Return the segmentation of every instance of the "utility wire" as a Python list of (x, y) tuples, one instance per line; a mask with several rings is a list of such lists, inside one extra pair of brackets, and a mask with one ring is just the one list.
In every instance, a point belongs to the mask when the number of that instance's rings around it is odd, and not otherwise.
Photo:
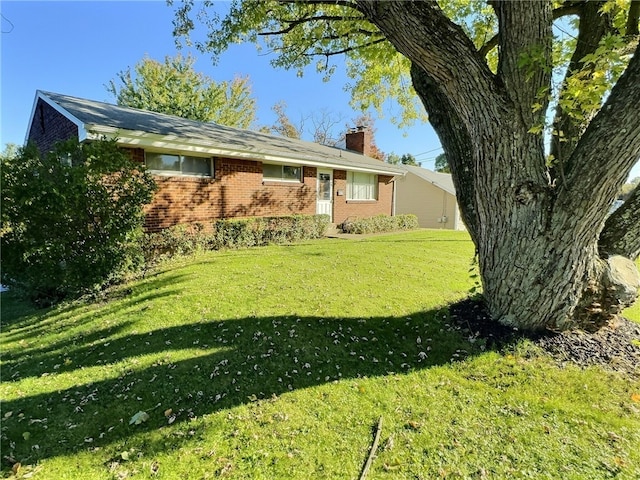
[(423, 152), (419, 153), (413, 156), (416, 157), (426, 154), (434, 152), (441, 150), (442, 150), (442, 147), (439, 147), (437, 148)]

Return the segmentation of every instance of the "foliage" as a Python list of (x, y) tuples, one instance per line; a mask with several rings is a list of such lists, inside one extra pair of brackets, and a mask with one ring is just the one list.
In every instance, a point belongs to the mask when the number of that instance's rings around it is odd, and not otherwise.
[[(222, 19), (205, 5), (197, 13), (198, 19), (209, 28), (207, 40), (195, 43), (201, 51), (218, 55), (232, 44), (241, 42), (264, 43), (268, 49), (279, 54), (272, 62), (274, 66), (296, 69), (301, 77), (304, 68), (317, 59), (316, 68), (329, 79), (337, 67), (329, 61), (335, 56), (346, 55), (347, 75), (352, 80), (346, 87), (351, 93), (353, 107), (364, 112), (372, 108), (381, 114), (385, 111), (385, 104), (391, 101), (398, 103), (391, 119), (401, 126), (411, 125), (417, 120), (426, 122), (426, 116), (417, 100), (409, 73), (410, 61), (385, 40), (384, 35), (359, 12), (355, 4), (339, 2), (333, 5), (322, 2), (255, 2), (236, 0)], [(568, 73), (564, 81), (540, 92), (540, 102), (532, 105), (533, 110), (543, 108), (549, 95), (553, 97), (551, 104), (581, 123), (592, 118), (629, 61), (629, 41), (627, 17), (630, 0), (610, 0), (602, 3), (602, 15), (610, 16), (614, 30), (598, 40), (597, 48), (582, 58), (578, 67)], [(485, 58), (492, 71), (497, 72), (498, 58), (497, 46), (498, 22), (493, 8), (483, 0), (455, 0), (442, 3), (441, 7), (447, 16), (459, 26)], [(576, 36), (562, 34), (570, 26), (563, 24), (555, 37), (553, 65), (556, 78), (563, 78), (576, 45)], [(174, 37), (187, 39), (194, 28), (192, 2), (184, 1), (176, 12)], [(547, 61), (537, 52), (530, 52), (519, 59), (520, 67), (534, 71)], [(552, 117), (541, 115), (541, 124), (533, 126), (534, 131), (545, 132), (550, 136), (561, 137), (565, 133), (551, 127), (547, 120)], [(567, 5), (567, 13), (558, 13), (558, 21), (573, 12)], [(565, 6), (556, 1), (558, 12)]]
[(341, 228), (344, 233), (359, 234), (379, 233), (397, 231), (417, 229), (419, 226), (417, 216), (412, 214), (404, 214), (395, 216), (383, 215), (379, 215), (371, 217), (358, 219), (348, 220), (343, 223)]
[(214, 241), (217, 248), (237, 248), (288, 243), (308, 239), (321, 238), (326, 232), (329, 222), (329, 215), (294, 215), (279, 217), (264, 217), (240, 219), (226, 219), (216, 221), (214, 225)]
[(130, 68), (118, 74), (119, 85), (112, 79), (106, 89), (115, 96), (119, 105), (168, 114), (203, 122), (215, 122), (222, 125), (241, 128), (249, 128), (255, 119), (256, 102), (251, 96), (251, 88), (248, 78), (237, 77), (230, 81), (217, 82), (205, 75), (194, 70), (195, 59), (190, 56), (184, 57), (178, 55), (174, 57), (165, 57), (164, 64), (145, 56), (134, 68), (134, 74)]
[(387, 155), (387, 156), (385, 160), (388, 164), (397, 165), (401, 163), (401, 157), (397, 154), (393, 152), (392, 152)]
[(412, 154), (403, 154), (400, 160), (403, 165), (418, 166), (419, 166), (418, 162)]
[(621, 187), (620, 194), (618, 198), (624, 201), (630, 196), (634, 189), (640, 187), (640, 177), (635, 177)]
[[(331, 146), (335, 147), (344, 142), (344, 136), (343, 132), (336, 132), (336, 126), (341, 122), (343, 118), (341, 114), (332, 112), (327, 109), (315, 110), (310, 114), (300, 118), (296, 124), (289, 117), (286, 112), (286, 103), (283, 100), (272, 107), (272, 111), (276, 114), (276, 122), (270, 126), (262, 126), (259, 130), (265, 133), (272, 133), (289, 138), (302, 139), (305, 133), (309, 134), (313, 142), (323, 145)], [(309, 122), (312, 126), (311, 130), (304, 128)]]
[(408, 153), (404, 154), (401, 156), (392, 152), (386, 156), (385, 161), (388, 163), (396, 165), (400, 164), (414, 166), (420, 166), (419, 162), (416, 159), (412, 154)]
[(262, 130), (266, 133), (273, 133), (286, 138), (301, 139), (303, 129), (303, 125), (297, 126), (292, 123), (286, 113), (286, 102), (282, 101), (276, 104), (272, 107), (272, 111), (276, 114), (276, 120), (274, 124), (268, 127), (263, 127)]
[[(236, 1), (231, 3), (226, 17), (221, 19), (205, 2), (197, 13), (198, 20), (212, 28), (206, 40), (193, 42), (202, 51), (218, 55), (233, 43), (252, 42), (278, 54), (272, 62), (273, 66), (296, 69), (299, 76), (303, 75), (304, 69), (315, 61), (316, 70), (328, 81), (336, 68), (331, 59), (340, 52), (347, 53), (347, 75), (354, 81), (348, 87), (351, 92), (351, 106), (358, 111), (368, 111), (373, 108), (380, 114), (386, 111), (391, 112), (391, 120), (401, 126), (408, 126), (418, 121), (424, 122), (427, 118), (413, 91), (409, 75), (409, 61), (395, 51), (370, 24), (346, 6), (340, 4), (319, 6), (297, 2), (250, 2)], [(174, 34), (177, 40), (183, 38), (190, 42), (189, 33), (196, 27), (192, 17), (193, 2), (185, 1), (176, 10)], [(288, 18), (308, 18), (309, 22), (287, 24)], [(263, 35), (263, 30), (272, 32)]]
[(147, 234), (145, 240), (145, 253), (149, 267), (161, 260), (177, 256), (189, 255), (201, 251), (231, 248), (240, 248), (297, 242), (302, 240), (322, 238), (326, 233), (330, 218), (326, 215), (295, 215), (293, 216), (245, 218), (218, 220), (209, 228), (200, 223), (170, 227), (159, 232)]
[(126, 153), (118, 149), (115, 141), (99, 141), (83, 144), (71, 140), (57, 145), (52, 152), (41, 156), (34, 146), (21, 147), (16, 153), (2, 156), (2, 211), (2, 283), (24, 292), (36, 302), (48, 302), (72, 295), (76, 295), (115, 280), (129, 270), (138, 268), (142, 262), (139, 241), (142, 234), (143, 208), (151, 199), (156, 187), (151, 177), (142, 166), (132, 161)]
[(445, 173), (451, 173), (446, 154), (443, 153), (438, 155), (435, 159), (435, 164), (434, 169), (436, 172)]
[(164, 260), (177, 256), (184, 256), (193, 254), (197, 252), (206, 250), (213, 249), (213, 240), (211, 234), (207, 230), (204, 224), (198, 222), (187, 225), (178, 225), (166, 228), (158, 232), (148, 233), (145, 234), (144, 242), (145, 266), (148, 268)]
[(383, 415), (382, 441), (368, 478), (430, 478), (553, 479), (571, 479), (638, 478), (640, 474), (638, 381), (596, 367), (583, 370), (565, 363), (560, 367), (525, 342), (493, 351), (453, 323), (445, 305), (464, 298), (471, 284), (466, 271), (475, 248), (465, 232), (423, 230), (351, 241), (333, 238), (259, 249), (217, 251), (173, 262), (149, 277), (123, 286), (109, 301), (92, 304), (77, 302), (47, 310), (35, 310), (6, 292), (1, 294), (2, 414), (0, 437), (3, 460), (2, 474), (32, 479), (255, 478), (357, 478), (372, 441), (372, 426)]

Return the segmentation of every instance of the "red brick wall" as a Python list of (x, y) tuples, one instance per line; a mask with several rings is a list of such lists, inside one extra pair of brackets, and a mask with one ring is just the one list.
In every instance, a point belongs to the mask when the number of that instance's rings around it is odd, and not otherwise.
[(146, 209), (146, 228), (150, 231), (155, 231), (177, 224), (199, 222), (207, 224), (221, 218), (301, 214), (315, 214), (315, 193), (316, 169), (304, 167), (304, 181), (300, 183), (278, 182), (263, 182), (261, 162), (220, 158), (215, 158), (215, 178), (208, 178), (172, 176), (154, 176), (159, 188), (152, 202)]
[[(306, 214), (311, 215), (316, 213), (316, 184), (317, 168), (304, 166), (302, 183), (262, 181), (262, 162), (223, 158), (215, 158), (215, 178), (206, 178), (182, 176), (154, 176), (159, 188), (151, 204), (146, 207), (146, 228), (150, 231), (156, 231), (178, 224), (201, 222), (207, 226), (216, 219), (225, 218), (263, 216), (279, 216), (295, 214)], [(334, 223), (341, 223), (350, 217), (365, 217), (392, 213), (393, 184), (390, 176), (378, 175), (378, 201), (347, 201), (346, 170), (334, 170)], [(133, 159), (144, 162), (144, 151), (140, 149), (130, 149)], [(345, 195), (337, 196), (338, 189)]]
[(67, 140), (71, 138), (78, 138), (78, 126), (58, 112), (43, 100), (39, 99), (37, 103), (32, 124), (29, 126), (28, 141), (34, 143), (42, 154), (50, 151), (55, 143), (59, 141)]
[[(391, 176), (378, 175), (378, 199), (374, 201), (363, 201), (347, 200), (347, 172), (340, 170), (334, 170), (334, 223), (341, 224), (350, 217), (368, 217), (383, 214), (392, 215), (393, 190), (393, 184)], [(339, 189), (345, 194), (340, 196), (336, 195)]]

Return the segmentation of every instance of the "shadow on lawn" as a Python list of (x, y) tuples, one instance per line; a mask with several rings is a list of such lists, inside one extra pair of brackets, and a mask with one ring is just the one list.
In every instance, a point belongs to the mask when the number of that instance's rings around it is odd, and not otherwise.
[[(88, 368), (116, 364), (107, 379), (78, 385), (35, 395), (23, 391), (21, 398), (3, 402), (3, 413), (12, 412), (2, 424), (2, 450), (4, 456), (26, 463), (83, 450), (121, 444), (141, 432), (162, 429), (169, 434), (184, 421), (259, 399), (276, 398), (284, 393), (343, 379), (380, 376), (446, 364), (472, 353), (469, 341), (447, 322), (447, 308), (416, 313), (408, 317), (344, 318), (297, 317), (293, 316), (251, 317), (218, 321), (202, 321), (183, 326), (157, 329), (151, 332), (117, 336), (120, 329), (99, 329), (90, 338), (31, 350), (8, 359), (2, 376), (18, 370), (22, 378), (76, 372), (80, 378), (88, 378)], [(139, 411), (148, 412), (149, 420), (139, 425), (129, 425), (129, 419)], [(156, 447), (160, 450), (174, 448), (181, 439)]]

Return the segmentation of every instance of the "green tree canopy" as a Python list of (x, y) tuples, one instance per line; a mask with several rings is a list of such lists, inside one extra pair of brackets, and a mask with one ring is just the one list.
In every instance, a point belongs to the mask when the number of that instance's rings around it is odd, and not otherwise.
[(447, 159), (446, 154), (443, 153), (436, 156), (434, 169), (436, 172), (445, 173), (451, 173), (450, 170)]
[(273, 105), (272, 110), (276, 115), (276, 121), (270, 126), (265, 126), (261, 128), (261, 131), (278, 135), (288, 138), (301, 139), (303, 131), (303, 125), (295, 125), (289, 118), (286, 112), (287, 105), (283, 100)]
[(403, 154), (401, 158), (401, 163), (405, 165), (415, 166), (419, 166), (418, 162), (412, 154)]
[(183, 57), (179, 54), (174, 57), (165, 56), (164, 63), (146, 57), (136, 64), (133, 72), (128, 68), (118, 74), (118, 81), (111, 80), (106, 89), (116, 97), (118, 105), (149, 110), (204, 122), (212, 122), (239, 128), (249, 128), (255, 119), (256, 111), (256, 103), (251, 94), (251, 88), (248, 77), (237, 77), (230, 81), (217, 82), (194, 69), (195, 60), (192, 56)]
[(392, 152), (387, 155), (386, 162), (390, 164), (397, 165), (401, 163), (401, 157), (397, 154), (393, 152)]

